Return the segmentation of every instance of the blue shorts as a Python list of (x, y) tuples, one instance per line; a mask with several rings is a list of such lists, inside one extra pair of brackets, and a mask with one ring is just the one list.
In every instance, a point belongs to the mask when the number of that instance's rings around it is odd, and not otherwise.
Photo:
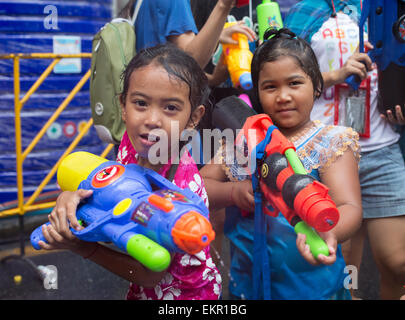
[(398, 142), (389, 146), (373, 151), (361, 153), (360, 167), (359, 172), (362, 196), (363, 218), (379, 218), (405, 215), (405, 166), (401, 151)]

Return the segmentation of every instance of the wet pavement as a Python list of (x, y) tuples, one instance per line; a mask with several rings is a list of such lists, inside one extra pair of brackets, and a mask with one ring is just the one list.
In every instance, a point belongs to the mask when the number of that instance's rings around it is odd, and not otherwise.
[[(84, 259), (68, 251), (47, 252), (33, 250), (28, 240), (25, 243), (25, 256), (28, 260), (16, 258), (6, 258), (20, 253), (18, 240), (7, 244), (0, 240), (0, 296), (0, 300), (124, 300), (128, 289), (129, 283), (89, 260)], [(359, 280), (359, 289), (355, 291), (358, 297), (367, 300), (379, 300), (378, 289), (379, 275), (372, 258), (368, 244), (366, 244)], [(227, 300), (227, 286), (229, 282), (229, 248), (228, 241), (224, 239), (221, 257), (223, 265), (219, 266), (224, 282), (223, 299)], [(50, 266), (51, 271), (56, 270), (56, 281), (43, 281), (35, 267), (41, 266)], [(53, 276), (48, 275), (48, 279), (54, 280)]]
[(39, 275), (37, 271), (26, 260), (18, 259), (10, 259), (0, 264), (0, 299), (21, 300), (100, 300), (124, 300), (128, 289), (128, 282), (113, 274), (92, 262), (66, 251), (62, 251), (31, 256), (26, 256), (31, 262), (37, 266), (55, 266), (50, 268), (56, 271), (56, 278), (50, 278), (51, 282), (45, 278), (45, 282)]

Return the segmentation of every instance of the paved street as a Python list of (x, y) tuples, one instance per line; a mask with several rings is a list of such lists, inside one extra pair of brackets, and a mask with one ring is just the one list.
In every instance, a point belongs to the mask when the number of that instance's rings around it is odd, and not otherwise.
[[(11, 259), (0, 265), (0, 299), (9, 299), (14, 300), (18, 299), (43, 300), (58, 300), (62, 299), (67, 300), (121, 300), (125, 299), (126, 292), (128, 288), (128, 282), (107, 271), (96, 264), (81, 258), (69, 252), (56, 252), (31, 256), (27, 255), (30, 260), (37, 266), (42, 265), (46, 266), (51, 265), (55, 266), (57, 271), (57, 281), (55, 287), (50, 286), (46, 289), (42, 280), (30, 265), (25, 261), (18, 259)], [(18, 285), (14, 280), (15, 275), (21, 275), (21, 281)]]
[[(26, 242), (25, 255), (36, 266), (55, 266), (57, 271), (57, 288), (45, 288), (43, 282), (31, 264), (21, 259), (9, 259), (0, 264), (0, 300), (17, 300), (21, 299), (42, 300), (57, 300), (61, 299), (70, 300), (124, 300), (128, 287), (128, 282), (118, 277), (94, 263), (77, 256), (67, 251), (51, 252), (37, 251), (31, 248), (30, 242)], [(363, 299), (373, 300), (378, 299), (378, 273), (372, 260), (368, 246), (366, 246), (361, 273), (359, 279), (359, 289), (356, 295)], [(223, 252), (221, 256), (225, 266), (219, 266), (224, 282), (223, 298), (227, 299), (227, 287), (229, 280), (228, 272), (229, 250), (228, 242), (225, 240), (223, 244)], [(0, 260), (6, 257), (20, 252), (18, 242), (0, 245)], [(18, 283), (19, 277), (20, 275), (22, 280)]]

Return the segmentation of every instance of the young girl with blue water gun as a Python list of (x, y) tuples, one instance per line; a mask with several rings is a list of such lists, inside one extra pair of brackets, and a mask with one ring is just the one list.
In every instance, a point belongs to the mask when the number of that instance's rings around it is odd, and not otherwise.
[[(187, 150), (181, 146), (180, 137), (183, 130), (196, 128), (209, 115), (208, 102), (209, 91), (207, 78), (195, 60), (172, 44), (145, 49), (139, 52), (128, 65), (123, 76), (123, 91), (120, 97), (123, 118), (127, 128), (120, 145), (117, 160), (123, 164), (134, 163), (154, 170), (166, 178), (174, 162), (178, 164), (173, 181), (179, 188), (189, 188), (203, 199), (208, 207), (208, 201), (204, 184), (194, 161)], [(69, 225), (77, 230), (81, 228), (76, 218), (76, 208), (80, 201), (90, 196), (92, 191), (79, 190), (75, 192), (64, 192), (58, 197), (56, 205), (49, 217), (51, 224), (41, 230), (48, 243), (39, 242), (40, 247), (47, 250), (60, 249), (68, 249), (99, 264), (114, 273), (131, 282), (127, 299), (218, 299), (221, 291), (221, 277), (210, 255), (209, 246), (194, 255), (175, 253), (172, 257), (172, 261), (168, 269), (162, 272), (152, 272), (128, 255), (114, 250), (97, 243), (81, 241), (70, 232)], [(167, 144), (154, 153), (150, 152), (158, 142), (167, 137)], [(170, 158), (172, 148), (184, 150), (179, 159)], [(166, 157), (169, 161), (156, 163), (152, 155), (162, 159)]]
[[(256, 50), (252, 63), (252, 71), (253, 89), (259, 102), (253, 105), (257, 112), (268, 114), (279, 129), (296, 147), (296, 151), (308, 173), (327, 186), (340, 214), (340, 220), (333, 229), (320, 235), (325, 241), (329, 249), (329, 256), (319, 255), (317, 261), (312, 255), (302, 234), (296, 235), (293, 228), (282, 215), (275, 217), (265, 216), (267, 248), (270, 262), (271, 299), (343, 299), (350, 298), (350, 292), (344, 288), (344, 282), (348, 274), (344, 272), (345, 264), (339, 244), (349, 238), (361, 225), (361, 201), (358, 174), (358, 135), (352, 129), (338, 126), (326, 126), (319, 122), (310, 120), (310, 114), (315, 100), (322, 93), (323, 81), (316, 58), (310, 46), (287, 29), (266, 31), (265, 37), (266, 41)], [(242, 174), (244, 168), (236, 161), (229, 163), (226, 156), (233, 147), (223, 143), (215, 162), (222, 158), (222, 163), (206, 165), (201, 171), (206, 184), (211, 207), (236, 206), (251, 213), (254, 209), (254, 198), (250, 176)], [(254, 295), (252, 284), (254, 228), (253, 214), (244, 218), (239, 210), (228, 210), (224, 230), (230, 240), (231, 250), (231, 281), (229, 285), (231, 297), (252, 299)], [(243, 153), (247, 150), (246, 142), (235, 146)]]

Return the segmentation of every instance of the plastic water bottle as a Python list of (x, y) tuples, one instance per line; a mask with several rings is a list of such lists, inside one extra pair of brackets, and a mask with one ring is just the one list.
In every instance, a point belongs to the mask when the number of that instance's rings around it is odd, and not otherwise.
[(263, 41), (263, 36), (266, 30), (271, 27), (274, 28), (279, 29), (283, 27), (283, 24), (281, 16), (280, 9), (278, 3), (274, 2), (270, 0), (263, 0), (262, 4), (259, 4), (256, 9), (259, 28), (259, 39)]

